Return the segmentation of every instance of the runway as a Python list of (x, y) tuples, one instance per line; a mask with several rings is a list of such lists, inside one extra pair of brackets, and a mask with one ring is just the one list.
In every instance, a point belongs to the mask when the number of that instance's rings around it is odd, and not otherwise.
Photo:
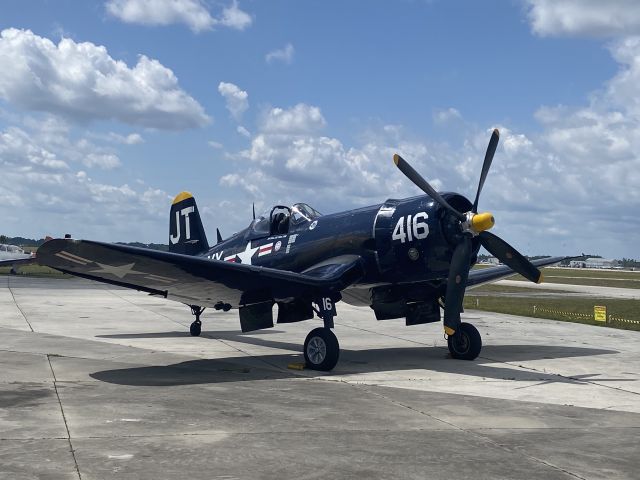
[(526, 288), (532, 290), (538, 289), (545, 290), (553, 290), (576, 293), (586, 296), (603, 297), (625, 299), (640, 299), (640, 289), (630, 288), (610, 287), (566, 284), (562, 284), (546, 282), (539, 284), (514, 280), (502, 280), (494, 283), (497, 285)]
[(335, 330), (342, 348), (339, 364), (331, 374), (287, 369), (289, 362), (302, 361), (301, 344), (318, 321), (289, 324), (250, 334), (240, 334), (237, 312), (204, 312), (202, 337), (190, 337), (187, 330), (192, 319), (187, 307), (136, 292), (73, 279), (62, 280), (0, 276), (0, 478), (92, 479), (96, 478), (285, 479), (367, 478), (450, 479), (599, 479), (636, 478), (640, 467), (638, 436), (640, 429), (640, 332), (473, 311), (463, 315), (482, 332), (484, 345), (481, 356), (473, 362), (450, 360), (440, 324), (407, 327), (399, 320), (376, 322), (372, 311), (339, 303)]

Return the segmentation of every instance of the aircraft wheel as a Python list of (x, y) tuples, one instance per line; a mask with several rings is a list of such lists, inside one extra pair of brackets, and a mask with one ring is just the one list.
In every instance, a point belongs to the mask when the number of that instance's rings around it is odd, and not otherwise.
[(476, 328), (472, 324), (466, 323), (461, 323), (455, 334), (448, 337), (448, 347), (452, 357), (457, 359), (470, 360), (474, 360), (480, 353), (482, 346), (482, 342), (480, 334)]
[(199, 320), (195, 320), (190, 326), (190, 332), (191, 336), (199, 336), (201, 333), (201, 321)]
[(320, 327), (313, 330), (308, 334), (304, 343), (304, 356), (307, 367), (314, 370), (325, 371), (330, 371), (335, 367), (338, 361), (340, 352), (338, 340), (334, 333), (328, 328)]

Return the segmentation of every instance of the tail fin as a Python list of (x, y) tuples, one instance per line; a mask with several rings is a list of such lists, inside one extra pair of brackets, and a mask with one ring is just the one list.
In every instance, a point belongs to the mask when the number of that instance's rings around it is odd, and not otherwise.
[(170, 252), (192, 255), (196, 255), (209, 249), (209, 246), (204, 229), (194, 197), (188, 192), (182, 192), (174, 198), (171, 208), (170, 214), (169, 249)]

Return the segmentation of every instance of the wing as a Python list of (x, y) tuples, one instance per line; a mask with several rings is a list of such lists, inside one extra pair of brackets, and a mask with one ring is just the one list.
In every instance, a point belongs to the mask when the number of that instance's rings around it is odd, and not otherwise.
[(320, 295), (341, 291), (363, 276), (362, 262), (359, 256), (350, 262), (315, 270), (302, 274), (282, 270), (214, 260), (204, 257), (185, 255), (129, 246), (83, 240), (58, 239), (42, 244), (37, 253), (38, 262), (69, 274), (102, 282), (143, 291), (191, 305), (208, 306), (228, 304), (234, 307), (273, 300), (307, 297), (311, 299)]
[(0, 260), (0, 267), (7, 266), (17, 266), (30, 264), (37, 263), (37, 259), (34, 257), (26, 257), (28, 258), (14, 259), (6, 259)]
[[(469, 274), (467, 285), (468, 288), (478, 286), (487, 283), (496, 281), (517, 274), (511, 268), (505, 265), (500, 265), (500, 266), (471, 270)], [(561, 256), (559, 257), (550, 257), (532, 261), (531, 263), (537, 267), (541, 267), (555, 264), (567, 259), (576, 258), (574, 257)]]

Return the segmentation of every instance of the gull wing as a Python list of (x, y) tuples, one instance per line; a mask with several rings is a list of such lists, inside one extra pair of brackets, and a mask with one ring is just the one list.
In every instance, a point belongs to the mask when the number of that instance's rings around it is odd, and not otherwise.
[[(470, 271), (467, 283), (467, 287), (473, 287), (503, 279), (516, 274), (511, 268), (505, 265), (501, 265), (497, 266), (480, 269), (475, 269)], [(561, 256), (557, 257), (550, 257), (532, 261), (531, 263), (537, 267), (542, 267), (555, 264), (567, 259), (576, 258), (574, 257)]]
[(57, 239), (43, 244), (37, 252), (38, 263), (49, 266), (68, 274), (150, 293), (191, 305), (208, 306), (228, 304), (234, 307), (273, 300), (306, 297), (310, 298), (341, 291), (364, 275), (360, 257), (333, 267), (304, 273), (298, 273), (250, 265), (214, 260), (201, 256), (193, 256), (122, 245), (85, 240)]

